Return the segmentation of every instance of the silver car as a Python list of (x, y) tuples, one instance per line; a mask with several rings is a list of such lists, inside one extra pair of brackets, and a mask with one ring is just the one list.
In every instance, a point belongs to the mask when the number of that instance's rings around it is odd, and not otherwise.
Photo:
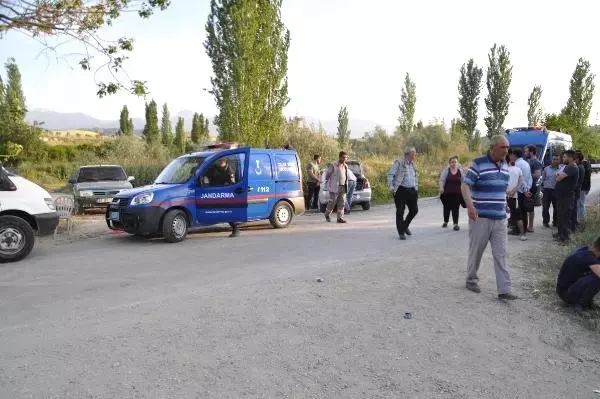
[(127, 175), (122, 167), (118, 165), (89, 165), (91, 166), (81, 166), (69, 181), (73, 187), (73, 192), (75, 203), (75, 214), (83, 213), (84, 209), (101, 208), (105, 208), (112, 200), (115, 195), (124, 190), (131, 189), (134, 177)]
[[(357, 177), (356, 185), (352, 193), (351, 206), (357, 205), (361, 205), (363, 210), (370, 210), (372, 194), (370, 184), (365, 174), (361, 162), (357, 160), (349, 160), (347, 163), (350, 170)], [(319, 194), (319, 208), (322, 213), (324, 213), (329, 199), (329, 193), (327, 189), (325, 176), (327, 168), (332, 164), (330, 162), (326, 167), (324, 173), (323, 171), (321, 188)]]

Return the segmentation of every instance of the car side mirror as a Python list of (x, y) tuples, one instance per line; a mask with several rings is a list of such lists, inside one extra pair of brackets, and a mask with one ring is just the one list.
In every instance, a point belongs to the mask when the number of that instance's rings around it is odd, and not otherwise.
[(128, 176), (127, 181), (130, 182), (134, 181), (135, 179), (135, 177), (133, 176)]
[(76, 180), (74, 176), (69, 178), (69, 183), (74, 185), (75, 183), (76, 185)]

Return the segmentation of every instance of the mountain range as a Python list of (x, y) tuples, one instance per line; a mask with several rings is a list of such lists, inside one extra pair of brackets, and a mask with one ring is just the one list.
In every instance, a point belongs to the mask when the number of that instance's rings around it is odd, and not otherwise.
[[(93, 130), (108, 135), (115, 134), (119, 128), (119, 120), (101, 120), (81, 112), (73, 113), (64, 113), (50, 110), (40, 109), (33, 109), (27, 112), (26, 118), (27, 122), (33, 124), (34, 122), (43, 123), (42, 127), (49, 130)], [(364, 133), (373, 130), (377, 123), (372, 121), (356, 119), (349, 119), (349, 128), (353, 138), (362, 137)], [(338, 121), (320, 120), (316, 118), (308, 117), (302, 117), (307, 124), (321, 125), (328, 135), (335, 135), (337, 130)], [(173, 127), (176, 124), (178, 117), (183, 117), (185, 121), (185, 126), (188, 131), (191, 129), (191, 124), (194, 111), (188, 110), (184, 110), (179, 112), (172, 117)], [(145, 120), (141, 118), (133, 118), (133, 122), (136, 132), (141, 133), (145, 124)], [(211, 116), (209, 130), (211, 135), (217, 135), (216, 128), (212, 122), (213, 118)], [(381, 125), (384, 128), (391, 132), (394, 127)]]

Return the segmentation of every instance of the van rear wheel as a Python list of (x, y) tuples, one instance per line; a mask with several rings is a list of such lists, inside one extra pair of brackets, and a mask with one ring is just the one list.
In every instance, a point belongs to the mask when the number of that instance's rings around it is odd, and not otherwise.
[(275, 206), (273, 210), (270, 218), (270, 222), (274, 228), (284, 228), (288, 226), (291, 222), (293, 218), (293, 208), (288, 202), (284, 201), (279, 201)]
[(26, 257), (31, 251), (34, 245), (34, 231), (30, 224), (25, 220), (19, 217), (7, 215), (5, 216), (0, 216), (0, 263), (16, 262)]
[(188, 223), (186, 214), (182, 210), (178, 209), (173, 209), (168, 212), (165, 216), (163, 220), (163, 230), (164, 240), (170, 243), (174, 243), (183, 241), (186, 237), (188, 232)]

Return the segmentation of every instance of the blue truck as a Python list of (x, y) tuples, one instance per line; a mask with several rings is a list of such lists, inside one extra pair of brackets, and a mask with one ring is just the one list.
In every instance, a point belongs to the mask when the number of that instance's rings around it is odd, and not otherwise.
[(197, 227), (228, 223), (232, 225), (268, 219), (274, 228), (286, 228), (295, 215), (305, 212), (300, 159), (295, 150), (258, 149), (247, 147), (222, 149), (217, 146), (180, 156), (169, 163), (151, 185), (123, 191), (117, 195), (107, 207), (105, 216), (108, 227), (113, 230), (123, 230), (130, 234), (145, 237), (162, 235), (167, 242), (179, 242), (184, 240), (189, 230)]
[(535, 145), (537, 149), (537, 155), (539, 160), (546, 166), (551, 164), (553, 154), (560, 153), (573, 147), (571, 134), (563, 133), (554, 131), (550, 131), (543, 127), (519, 127), (505, 130), (505, 136), (508, 140), (511, 148), (523, 148), (528, 145)]

